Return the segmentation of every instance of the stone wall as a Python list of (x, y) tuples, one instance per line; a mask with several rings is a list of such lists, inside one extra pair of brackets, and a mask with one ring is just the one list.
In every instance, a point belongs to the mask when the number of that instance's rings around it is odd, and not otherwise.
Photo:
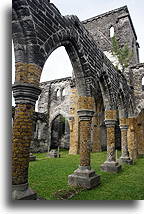
[(48, 115), (45, 113), (34, 112), (33, 119), (33, 138), (31, 143), (30, 150), (32, 153), (43, 152), (47, 152), (48, 150), (48, 138), (47, 140), (48, 134), (47, 136), (48, 128), (48, 123), (47, 121)]
[(67, 148), (69, 147), (69, 142), (66, 141), (66, 139), (69, 139), (69, 118), (70, 98), (70, 86), (71, 78), (70, 77), (64, 78), (50, 81), (39, 84), (42, 90), (38, 103), (38, 111), (45, 113), (44, 112), (48, 115), (47, 121), (48, 123), (47, 132), (47, 136), (48, 144), (51, 148), (52, 144), (52, 134), (54, 136), (55, 135), (55, 140), (57, 135), (58, 138), (59, 132), (58, 134), (58, 129), (56, 130), (54, 135), (54, 132), (52, 133), (52, 126), (53, 122), (57, 117), (61, 116), (68, 122), (66, 123), (65, 124), (65, 134), (63, 133), (64, 135), (60, 142), (60, 147)]
[(140, 63), (140, 64), (135, 65), (130, 68), (131, 70), (132, 75), (131, 82), (132, 80), (133, 91), (135, 99), (135, 102), (137, 116), (141, 111), (143, 108), (144, 110), (144, 91), (142, 85), (142, 79), (144, 76), (144, 63)]
[[(77, 113), (78, 94), (74, 84), (71, 83), (75, 80), (69, 77), (68, 78), (64, 78), (52, 81), (41, 83), (41, 87), (42, 91), (39, 100), (39, 111), (44, 112), (48, 115), (47, 121), (49, 121), (49, 125), (47, 128), (47, 143), (51, 148), (55, 148), (59, 145), (63, 148), (69, 148), (69, 154), (75, 154), (79, 153), (79, 121)], [(96, 152), (106, 150), (107, 146), (106, 140), (107, 140), (105, 123), (104, 122), (104, 106), (103, 101), (101, 96), (101, 100), (96, 104), (94, 109), (95, 113), (92, 120), (92, 139), (90, 148), (92, 152)], [(64, 139), (58, 138), (60, 126), (60, 123), (57, 124), (57, 128), (52, 126), (53, 122), (60, 116), (62, 116), (68, 121), (68, 125), (70, 128), (70, 137), (68, 132), (65, 132)], [(120, 149), (121, 144), (121, 140), (119, 124), (117, 121), (116, 128), (116, 149)], [(43, 126), (41, 126), (40, 132), (43, 132)], [(68, 142), (64, 140), (65, 136), (67, 138)], [(65, 96), (63, 96), (63, 89), (64, 91)], [(51, 141), (56, 141), (54, 142)]]
[[(109, 59), (115, 64), (116, 64), (117, 60), (116, 58), (112, 56), (112, 50), (110, 30), (112, 26), (114, 29), (114, 34), (117, 39), (119, 42), (120, 46), (122, 46), (127, 43), (129, 47), (132, 51), (133, 52), (133, 56), (130, 64), (133, 65), (139, 63), (139, 53), (138, 51), (139, 45), (137, 41), (137, 37), (130, 15), (127, 6), (122, 7), (105, 13), (91, 18), (84, 21), (83, 22), (84, 25), (91, 34), (99, 46), (104, 52)], [(126, 69), (125, 74), (125, 75), (128, 81), (129, 81), (130, 77), (130, 71)]]
[(140, 113), (137, 118), (137, 123), (136, 134), (138, 145), (138, 154), (139, 156), (143, 156), (144, 158), (144, 108)]

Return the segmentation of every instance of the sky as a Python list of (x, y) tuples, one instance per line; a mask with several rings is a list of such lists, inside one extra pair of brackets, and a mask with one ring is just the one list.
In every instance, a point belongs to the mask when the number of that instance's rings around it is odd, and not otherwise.
[[(144, 0), (88, 0), (74, 0), (70, 1), (66, 0), (52, 0), (50, 1), (56, 5), (56, 6), (60, 11), (62, 15), (77, 15), (80, 20), (82, 21), (89, 18), (103, 13), (120, 7), (126, 5), (127, 5), (133, 22), (140, 46), (139, 52), (140, 54), (140, 62), (144, 62), (144, 28), (142, 23), (142, 19), (144, 22)], [(67, 54), (64, 47), (61, 47), (57, 49), (49, 56), (44, 66), (40, 82), (48, 81), (49, 80), (61, 78), (72, 75), (72, 68), (71, 63)], [(14, 61), (14, 52), (13, 55), (13, 61), (12, 59), (13, 68), (12, 83), (14, 83), (15, 74)], [(144, 85), (144, 81), (143, 79), (143, 83)], [(13, 102), (14, 104), (14, 99)]]

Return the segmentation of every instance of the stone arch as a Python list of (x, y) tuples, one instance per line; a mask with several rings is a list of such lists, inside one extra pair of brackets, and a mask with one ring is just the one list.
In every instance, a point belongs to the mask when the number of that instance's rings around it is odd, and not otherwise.
[(126, 102), (128, 102), (124, 99), (126, 99), (125, 96), (124, 92), (121, 87), (119, 90), (117, 104), (118, 109), (119, 113), (119, 118), (128, 117), (128, 110)]
[[(64, 46), (69, 57), (74, 71), (76, 82), (77, 88), (79, 95), (83, 96), (87, 96), (89, 95), (87, 91), (86, 83), (84, 75), (84, 72), (79, 55), (78, 54), (76, 46), (78, 45), (73, 45), (68, 36), (67, 34), (67, 39), (66, 36), (66, 32), (62, 30), (61, 33), (63, 38), (64, 38), (67, 40), (65, 41), (58, 41), (58, 43), (54, 46), (56, 47), (52, 47), (50, 52), (47, 55), (47, 59), (51, 53), (57, 48), (61, 46)], [(46, 42), (45, 46), (46, 48), (47, 44), (49, 41)], [(84, 61), (83, 64), (85, 63)]]
[(95, 112), (92, 119), (91, 138), (91, 151), (94, 152), (99, 152), (105, 150), (106, 150), (107, 145), (106, 138), (106, 129), (104, 120), (105, 114), (105, 109), (109, 109), (109, 101), (106, 100), (105, 91), (103, 91), (103, 88), (99, 87), (101, 86), (99, 85), (103, 83), (95, 82), (95, 86), (93, 88), (91, 85), (91, 93), (94, 98), (95, 103), (94, 104), (94, 108)]
[(51, 126), (51, 122), (59, 115), (61, 115), (68, 120), (69, 118), (69, 116), (64, 112), (60, 110), (60, 111), (55, 112), (54, 116), (53, 114), (51, 118), (50, 117), (49, 126)]
[[(89, 94), (87, 88), (88, 88), (85, 80), (85, 74), (90, 70), (89, 63), (88, 64), (86, 49), (85, 51), (81, 40), (83, 36), (87, 36), (88, 33), (82, 25), (76, 16), (72, 16), (62, 17), (60, 13), (51, 2), (46, 5), (44, 1), (43, 3), (46, 7), (45, 10), (49, 17), (48, 19), (43, 13), (41, 13), (42, 17), (40, 18), (37, 13), (37, 12), (32, 9), (33, 6), (31, 2), (23, 1), (24, 7), (17, 7), (21, 5), (19, 5), (16, 0), (15, 0), (13, 4), (13, 37), (16, 56), (16, 82), (23, 82), (38, 85), (39, 83), (42, 70), (43, 67), (50, 54), (57, 48), (64, 45), (69, 56), (74, 69), (78, 93), (83, 96), (88, 96)], [(43, 30), (37, 25), (44, 18), (49, 21)], [(49, 31), (47, 27), (50, 25), (50, 17), (53, 19), (54, 28)], [(55, 21), (51, 16), (51, 13), (56, 13), (59, 20)], [(27, 7), (27, 19), (23, 20), (23, 12)], [(44, 32), (46, 33), (47, 28), (47, 37), (44, 39)], [(39, 22), (37, 23), (35, 17), (38, 16)], [(42, 7), (42, 5), (38, 5), (39, 3), (37, 1), (37, 6)], [(21, 69), (23, 69), (23, 73), (22, 75)], [(20, 40), (19, 37), (23, 38)], [(59, 26), (57, 25), (59, 21)]]
[(128, 110), (128, 116), (130, 117), (134, 117), (135, 113), (135, 105), (132, 99), (132, 97), (130, 97), (129, 101), (128, 105), (129, 103)]
[[(13, 0), (13, 37), (15, 49), (16, 57), (16, 67), (17, 65), (16, 74), (16, 82), (25, 82), (38, 85), (42, 70), (43, 67), (50, 54), (57, 48), (61, 46), (64, 46), (68, 54), (74, 69), (74, 70), (78, 92), (80, 96), (90, 96), (89, 87), (89, 77), (93, 78), (94, 76), (98, 78), (102, 75), (103, 70), (107, 69), (107, 77), (112, 76), (116, 83), (117, 76), (117, 72), (110, 74), (109, 70), (114, 68), (109, 61), (100, 50), (92, 37), (79, 20), (76, 16), (62, 16), (58, 9), (55, 6), (55, 5), (47, 1), (43, 1), (41, 2), (37, 0), (33, 4), (32, 0), (28, 2), (25, 0), (19, 4), (17, 0)], [(110, 78), (106, 84), (108, 84), (107, 87), (110, 91), (114, 89), (109, 87), (113, 85)], [(24, 15), (26, 16), (24, 20)]]
[(105, 110), (111, 109), (110, 99), (108, 89), (107, 90), (106, 86), (103, 86), (105, 85), (101, 82), (99, 82), (100, 87), (103, 99)]

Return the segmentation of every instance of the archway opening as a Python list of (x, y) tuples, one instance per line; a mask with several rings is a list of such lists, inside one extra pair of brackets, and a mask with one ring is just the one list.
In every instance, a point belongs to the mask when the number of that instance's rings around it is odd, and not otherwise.
[(70, 130), (68, 120), (61, 115), (59, 115), (52, 121), (51, 128), (51, 142), (50, 149), (57, 149), (58, 147), (62, 148), (67, 149), (69, 148), (70, 136)]
[(59, 79), (67, 77), (72, 76), (72, 66), (68, 55), (66, 51), (64, 46), (60, 46), (52, 52), (46, 61), (44, 66), (43, 69), (41, 77), (40, 82), (49, 81), (57, 79)]
[(95, 113), (92, 119), (92, 140), (91, 151), (94, 152), (106, 151), (107, 149), (106, 131), (106, 128), (104, 120), (105, 120), (105, 110), (104, 99), (100, 86), (99, 82), (95, 82), (95, 88), (92, 88), (91, 86), (91, 93), (95, 100), (95, 110), (94, 108)]
[[(64, 78), (71, 77), (72, 77), (72, 72), (73, 68), (72, 67), (71, 62), (67, 53), (64, 46), (60, 46), (52, 52), (46, 61), (43, 68), (42, 73), (40, 80), (40, 85), (45, 82), (48, 81), (50, 82)], [(42, 111), (42, 107), (40, 106), (39, 108), (39, 99), (36, 103), (35, 111)], [(59, 98), (61, 95), (61, 91), (59, 90), (56, 91), (58, 92), (54, 95)], [(41, 109), (41, 110), (39, 109), (40, 107)], [(40, 100), (40, 97), (39, 98)]]
[[(70, 134), (68, 121), (64, 118), (62, 116), (58, 116), (51, 125), (51, 123), (52, 119), (57, 111), (59, 114), (62, 110), (65, 116), (69, 114), (69, 107), (68, 109), (69, 102), (68, 102), (65, 97), (67, 91), (68, 94), (70, 90), (70, 86), (69, 82), (72, 75), (72, 67), (71, 62), (67, 53), (63, 45), (53, 51), (46, 61), (44, 66), (43, 69), (40, 81), (40, 86), (42, 90), (38, 100), (36, 104), (36, 108), (35, 108), (38, 113), (39, 114), (43, 114), (47, 115), (47, 134), (46, 141), (48, 150), (51, 149), (56, 148), (60, 145), (60, 148), (69, 148)], [(39, 133), (43, 132), (43, 128), (42, 124), (40, 128), (39, 126)], [(42, 123), (43, 125), (43, 120)]]

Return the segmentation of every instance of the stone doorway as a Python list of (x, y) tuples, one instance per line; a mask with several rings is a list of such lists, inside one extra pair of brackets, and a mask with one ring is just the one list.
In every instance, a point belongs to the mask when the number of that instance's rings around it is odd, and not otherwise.
[(68, 120), (61, 115), (59, 115), (52, 121), (51, 128), (51, 142), (50, 149), (54, 149), (58, 148), (58, 146), (61, 148), (67, 149), (69, 148), (70, 136), (70, 130)]

